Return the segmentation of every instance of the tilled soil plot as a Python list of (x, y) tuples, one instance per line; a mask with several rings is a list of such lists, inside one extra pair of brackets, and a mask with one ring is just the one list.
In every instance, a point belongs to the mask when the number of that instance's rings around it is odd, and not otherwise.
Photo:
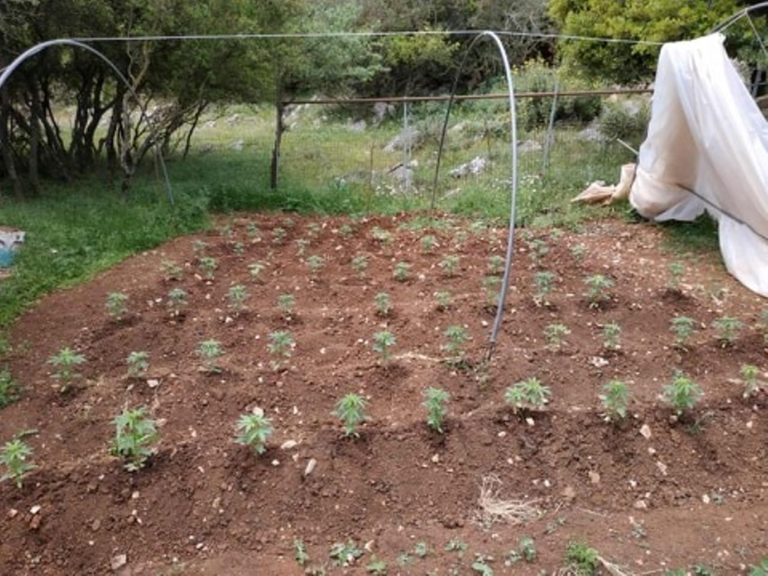
[[(358, 220), (258, 214), (231, 219), (218, 231), (180, 239), (129, 260), (84, 285), (50, 295), (20, 319), (13, 330), (12, 374), (24, 386), (21, 400), (1, 411), (0, 441), (21, 433), (33, 450), (36, 467), (19, 490), (11, 481), (0, 484), (0, 574), (83, 575), (366, 574), (438, 574), (547, 574), (566, 566), (566, 548), (579, 542), (598, 551), (603, 574), (646, 574), (699, 564), (732, 575), (768, 555), (766, 390), (744, 397), (743, 364), (766, 368), (766, 353), (760, 315), (765, 303), (729, 278), (715, 254), (686, 255), (683, 270), (671, 275), (668, 266), (676, 257), (663, 249), (660, 228), (610, 220), (586, 224), (583, 231), (524, 231), (518, 240), (506, 316), (492, 361), (484, 361), (493, 314), (494, 256), (503, 256), (506, 231), (446, 217), (434, 223), (414, 215)], [(115, 418), (123, 408), (143, 405), (159, 426), (157, 452), (142, 471), (128, 472), (110, 452)], [(234, 442), (236, 420), (256, 408), (271, 419), (274, 431), (262, 456)], [(660, 396), (678, 369), (703, 388), (701, 402), (678, 418)], [(507, 387), (534, 376), (551, 389), (544, 409), (514, 409), (504, 400)], [(338, 399), (352, 391), (368, 400), (367, 420), (348, 438), (333, 411)], [(606, 422), (599, 394), (610, 379), (624, 380), (632, 396), (623, 422)], [(427, 428), (422, 394), (430, 386), (450, 393), (443, 435)], [(70, 384), (56, 379), (49, 358), (67, 345), (86, 358)], [(584, 280), (599, 274), (612, 281), (606, 300), (591, 305)], [(137, 350), (149, 352), (149, 372), (139, 377), (127, 377), (126, 357)], [(693, 319), (694, 333), (678, 346), (669, 323), (681, 315)], [(287, 357), (270, 353), (271, 333), (287, 330), (294, 342)], [(373, 334), (386, 330), (397, 339), (386, 360), (372, 349)], [(208, 339), (220, 342), (221, 355), (207, 371), (197, 349)], [(128, 295), (124, 318), (111, 318), (104, 303), (118, 290)], [(717, 320), (730, 316), (744, 323), (729, 343), (720, 341)], [(444, 334), (449, 326), (461, 326), (470, 340), (453, 351)], [(243, 310), (235, 310), (227, 295), (236, 284), (247, 289)], [(167, 294), (177, 287), (187, 292), (187, 304), (172, 312)], [(559, 346), (544, 337), (548, 325), (565, 326)], [(381, 291), (390, 295), (391, 312), (379, 313), (374, 300)], [(605, 346), (605, 325), (619, 325), (618, 342)], [(290, 313), (278, 307), (279, 296), (289, 294), (295, 299)], [(203, 271), (204, 258), (215, 259), (212, 280)], [(167, 278), (171, 261), (181, 269), (180, 279)], [(349, 544), (348, 550), (330, 555), (335, 544)]]

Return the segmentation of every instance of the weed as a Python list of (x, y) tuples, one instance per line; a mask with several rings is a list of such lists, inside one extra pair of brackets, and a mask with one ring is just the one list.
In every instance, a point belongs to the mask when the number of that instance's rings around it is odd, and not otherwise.
[(457, 255), (448, 255), (441, 260), (438, 265), (446, 276), (451, 277), (455, 276), (459, 268), (460, 264), (460, 257)]
[(246, 233), (248, 237), (255, 240), (260, 237), (260, 230), (258, 226), (254, 223), (249, 223), (246, 227)]
[(671, 262), (667, 268), (668, 273), (667, 286), (669, 290), (675, 291), (679, 290), (681, 280), (685, 272), (685, 266), (680, 262)]
[(482, 554), (475, 554), (475, 559), (472, 564), (471, 567), (474, 572), (476, 572), (482, 576), (494, 576), (494, 572), (490, 564), (491, 558)]
[(597, 274), (586, 278), (584, 282), (587, 287), (587, 292), (586, 297), (591, 308), (597, 308), (604, 302), (609, 300), (610, 298), (609, 290), (614, 286), (613, 280), (601, 274)]
[(538, 267), (541, 265), (543, 258), (547, 255), (549, 251), (549, 247), (545, 240), (539, 239), (534, 239), (529, 242), (529, 245), (533, 259), (534, 265)]
[(577, 576), (591, 576), (596, 574), (599, 565), (598, 552), (585, 544), (573, 542), (568, 545), (566, 552), (566, 563), (569, 569)]
[(695, 329), (695, 323), (693, 319), (685, 316), (677, 316), (671, 320), (670, 329), (675, 335), (675, 346), (683, 348)]
[(749, 574), (749, 576), (768, 576), (768, 557), (764, 557), (758, 564), (751, 567)]
[(358, 438), (357, 426), (365, 420), (366, 420), (365, 411), (367, 404), (366, 400), (360, 395), (353, 393), (349, 393), (337, 402), (334, 413), (342, 422), (346, 437), (354, 436)]
[(277, 306), (280, 311), (285, 318), (289, 318), (292, 316), (295, 305), (295, 296), (289, 293), (285, 293), (279, 295), (277, 299)]
[(396, 281), (400, 282), (404, 282), (409, 279), (411, 265), (405, 262), (399, 262), (395, 264), (393, 272), (393, 276)]
[(244, 254), (245, 248), (243, 243), (239, 241), (235, 242), (232, 248), (234, 253), (235, 254), (239, 256)]
[(718, 340), (722, 347), (732, 346), (735, 342), (743, 326), (742, 322), (736, 318), (725, 316), (714, 321), (713, 326), (717, 333)]
[(566, 336), (572, 333), (571, 332), (568, 327), (559, 323), (547, 325), (544, 330), (544, 335), (549, 347), (554, 350), (560, 350), (564, 341)]
[(551, 395), (551, 389), (543, 385), (536, 377), (532, 377), (508, 387), (505, 393), (505, 400), (511, 406), (516, 414), (520, 410), (541, 410), (548, 402)]
[(438, 242), (437, 238), (433, 235), (425, 235), (420, 239), (420, 243), (422, 251), (426, 253), (430, 253), (438, 246)]
[(168, 260), (163, 260), (161, 264), (161, 269), (163, 276), (166, 281), (177, 281), (181, 279), (183, 272), (182, 268), (175, 262)]
[(233, 311), (238, 312), (242, 311), (244, 308), (244, 304), (248, 297), (248, 293), (245, 285), (238, 284), (230, 287), (227, 293), (227, 297), (229, 306)]
[(235, 440), (236, 443), (245, 446), (250, 447), (256, 455), (262, 455), (266, 450), (266, 441), (273, 432), (271, 421), (260, 412), (254, 412), (252, 413), (245, 413), (241, 415), (236, 424), (236, 430), (238, 434)]
[(434, 295), (437, 305), (437, 310), (446, 310), (451, 307), (452, 303), (452, 296), (450, 292), (446, 290), (439, 290), (434, 293)]
[(125, 293), (119, 292), (113, 292), (108, 294), (105, 306), (109, 315), (115, 320), (120, 320), (124, 318), (127, 313), (127, 304), (128, 297)]
[(187, 292), (181, 288), (175, 288), (170, 290), (167, 296), (168, 301), (168, 306), (174, 316), (178, 316), (187, 304)]
[(695, 565), (692, 569), (692, 576), (715, 576), (715, 573), (713, 569), (705, 565)]
[(193, 247), (193, 251), (198, 258), (201, 258), (204, 254), (208, 247), (208, 245), (205, 241), (199, 240), (195, 240), (192, 245)]
[(501, 275), (504, 270), (505, 264), (505, 259), (501, 256), (497, 255), (493, 255), (488, 258), (488, 270), (490, 275), (496, 276)]
[(2, 368), (0, 371), (0, 409), (11, 404), (19, 398), (20, 391), (20, 387), (13, 378), (10, 370), (6, 368)]
[(276, 371), (282, 369), (287, 361), (292, 355), (295, 342), (290, 332), (281, 330), (272, 332), (269, 335), (268, 351), (274, 358), (271, 362), (272, 369)]
[(629, 401), (629, 391), (627, 386), (622, 380), (614, 379), (603, 385), (602, 389), (602, 393), (598, 396), (602, 404), (605, 420), (611, 422), (619, 422), (626, 418)]
[(583, 244), (578, 244), (573, 246), (572, 246), (570, 250), (571, 254), (578, 264), (583, 261), (585, 257), (587, 252), (587, 247)]
[(605, 349), (613, 351), (620, 349), (620, 344), (621, 328), (617, 323), (613, 322), (604, 325), (602, 329), (603, 344)]
[(297, 538), (298, 539), (294, 539), (293, 545), (294, 549), (294, 557), (299, 566), (303, 567), (308, 564), (310, 558), (307, 551), (306, 546), (302, 540)]
[(759, 367), (748, 364), (743, 364), (740, 369), (740, 374), (744, 383), (745, 390), (743, 394), (744, 398), (748, 398), (758, 393), (760, 389), (760, 384), (758, 380), (760, 373)]
[(112, 448), (112, 453), (124, 460), (124, 468), (132, 473), (144, 467), (147, 461), (157, 451), (151, 447), (157, 440), (158, 436), (156, 422), (147, 416), (145, 406), (133, 409), (126, 409), (112, 421), (115, 426), (115, 437)]
[(392, 238), (392, 234), (386, 230), (376, 226), (371, 229), (371, 237), (376, 241), (382, 244), (387, 244), (391, 242)]
[(386, 576), (388, 571), (387, 564), (385, 561), (378, 559), (375, 556), (370, 563), (366, 567), (366, 571), (371, 574), (375, 576)]
[(351, 236), (354, 232), (354, 229), (350, 224), (346, 223), (339, 227), (338, 232), (342, 237), (347, 237)]
[(21, 489), (23, 485), (23, 480), (26, 475), (36, 467), (30, 462), (33, 452), (29, 445), (19, 438), (16, 438), (4, 444), (0, 452), (0, 462), (5, 467), (6, 473), (0, 479), (0, 481), (12, 480), (16, 484), (17, 488)]
[(402, 553), (398, 555), (397, 560), (398, 565), (403, 566), (405, 566), (412, 562), (412, 558), (410, 554), (407, 552), (402, 552)]
[(433, 387), (429, 387), (424, 393), (424, 400), (423, 405), (426, 409), (427, 413), (427, 425), (433, 430), (441, 434), (444, 432), (443, 426), (446, 415), (446, 405), (450, 397), (449, 393), (441, 389)]
[(128, 376), (135, 378), (140, 378), (145, 376), (149, 366), (149, 354), (145, 351), (132, 351), (128, 356), (126, 361), (128, 369)]
[(389, 294), (385, 292), (378, 292), (374, 297), (374, 301), (377, 313), (382, 316), (388, 316), (392, 310), (391, 299)]
[(551, 272), (547, 271), (539, 271), (534, 276), (534, 283), (536, 291), (534, 297), (534, 301), (538, 307), (546, 303), (547, 296), (552, 290), (553, 284), (556, 276)]
[(62, 384), (63, 391), (71, 381), (78, 376), (75, 368), (85, 362), (85, 356), (76, 353), (68, 347), (61, 349), (58, 353), (50, 357), (48, 361), (52, 365), (57, 369), (54, 373), (54, 378), (58, 379)]
[(382, 362), (387, 363), (390, 356), (389, 351), (396, 343), (396, 338), (390, 331), (379, 331), (374, 334), (372, 340), (373, 341), (372, 346), (373, 350), (381, 355)]
[(468, 546), (466, 543), (458, 539), (452, 539), (444, 545), (444, 550), (448, 552), (456, 552), (461, 556), (467, 550)]
[(360, 277), (364, 276), (368, 266), (368, 259), (366, 255), (361, 254), (356, 256), (351, 260), (351, 265), (354, 270)]
[(482, 282), (482, 286), (484, 290), (486, 303), (487, 306), (498, 306), (499, 290), (502, 280), (499, 276), (484, 276)]
[(275, 227), (272, 231), (272, 238), (273, 244), (277, 245), (281, 245), (284, 243), (287, 236), (287, 230), (282, 227)]
[(306, 253), (306, 249), (310, 246), (310, 240), (306, 239), (296, 239), (297, 251), (297, 255), (302, 256)]
[(261, 274), (265, 268), (265, 264), (259, 260), (248, 265), (248, 268), (251, 279), (255, 281), (261, 281)]
[(306, 260), (306, 264), (309, 269), (312, 276), (316, 277), (325, 264), (325, 260), (321, 256), (315, 255), (311, 255)]
[(203, 274), (206, 279), (210, 280), (214, 279), (215, 273), (218, 266), (218, 263), (216, 259), (212, 257), (207, 256), (200, 258), (199, 262), (199, 266)]
[(528, 536), (522, 536), (518, 542), (518, 546), (508, 554), (505, 564), (509, 566), (522, 560), (528, 563), (533, 563), (537, 558), (537, 551), (534, 539)]
[(220, 367), (217, 365), (217, 361), (223, 352), (220, 342), (214, 339), (209, 339), (200, 343), (197, 351), (203, 362), (203, 370), (209, 373), (217, 373), (221, 371)]
[(470, 338), (465, 328), (460, 325), (451, 325), (445, 329), (443, 334), (446, 341), (442, 348), (449, 354), (448, 362), (452, 364), (459, 364), (463, 362), (465, 354), (464, 345), (468, 342)]
[(417, 542), (414, 547), (414, 554), (421, 559), (425, 559), (429, 552), (429, 548), (426, 542)]
[(700, 386), (680, 371), (676, 371), (671, 383), (665, 386), (663, 390), (662, 399), (672, 407), (678, 417), (693, 409), (700, 399), (703, 394)]

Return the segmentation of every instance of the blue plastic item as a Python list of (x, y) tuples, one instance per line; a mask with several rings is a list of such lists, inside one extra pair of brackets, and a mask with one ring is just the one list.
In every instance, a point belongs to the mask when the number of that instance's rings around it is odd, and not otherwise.
[(13, 263), (15, 255), (14, 251), (10, 248), (0, 247), (0, 268), (9, 268)]

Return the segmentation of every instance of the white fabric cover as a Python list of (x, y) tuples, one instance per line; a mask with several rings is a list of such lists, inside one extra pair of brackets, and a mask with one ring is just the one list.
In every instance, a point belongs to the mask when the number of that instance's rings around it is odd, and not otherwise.
[[(748, 288), (764, 296), (768, 296), (768, 243), (761, 236), (768, 238), (768, 125), (732, 64), (724, 48), (722, 34), (713, 34), (696, 40), (666, 44), (661, 51), (657, 72), (648, 135), (640, 149), (636, 178), (630, 192), (630, 202), (643, 216), (658, 220), (693, 220), (705, 210), (718, 220), (720, 248), (727, 270)], [(709, 202), (704, 202), (687, 190), (692, 190)]]

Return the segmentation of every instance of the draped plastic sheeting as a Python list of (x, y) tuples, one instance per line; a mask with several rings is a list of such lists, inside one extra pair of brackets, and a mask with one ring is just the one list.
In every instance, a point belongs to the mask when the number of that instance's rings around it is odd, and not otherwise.
[(692, 220), (706, 211), (718, 220), (719, 244), (728, 271), (749, 289), (768, 297), (768, 212), (768, 125), (723, 48), (723, 35), (713, 34), (696, 40), (666, 44), (661, 51), (656, 77), (651, 116), (647, 137), (640, 149), (636, 178), (630, 192), (630, 203), (644, 216), (659, 221), (672, 220)]

